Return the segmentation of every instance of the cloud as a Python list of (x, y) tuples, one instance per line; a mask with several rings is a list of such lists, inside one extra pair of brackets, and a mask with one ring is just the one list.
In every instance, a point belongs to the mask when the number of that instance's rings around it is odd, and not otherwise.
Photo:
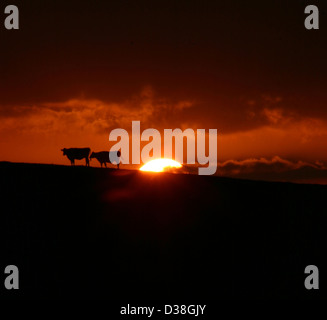
[(239, 159), (267, 157), (270, 158), (278, 155), (283, 158), (294, 159), (300, 159), (313, 162), (318, 160), (323, 161), (327, 161), (327, 121), (321, 118), (305, 117), (291, 111), (279, 107), (277, 108), (265, 108), (255, 115), (256, 119), (260, 118), (261, 125), (254, 128), (242, 131), (228, 133), (220, 132), (218, 139), (219, 147), (221, 151), (219, 154), (219, 161), (222, 162), (231, 159)]
[(159, 97), (149, 85), (137, 94), (131, 96), (120, 102), (103, 101), (98, 99), (74, 98), (60, 102), (45, 102), (31, 105), (13, 106), (0, 106), (0, 153), (0, 160), (23, 162), (54, 163), (65, 164), (66, 160), (59, 151), (64, 147), (89, 147), (94, 150), (109, 150), (114, 143), (107, 140), (112, 129), (121, 128), (131, 131), (131, 122), (137, 120), (141, 121), (141, 130), (152, 127), (158, 129), (180, 127), (186, 126), (184, 115), (195, 106), (192, 100), (172, 100)]
[(247, 179), (275, 181), (307, 182), (308, 183), (327, 183), (327, 168), (323, 163), (318, 161), (314, 163), (311, 163), (303, 161), (292, 161), (284, 159), (278, 156), (276, 156), (270, 159), (264, 158), (255, 158), (240, 160), (229, 160), (222, 163), (218, 163), (217, 175), (222, 176)]
[(132, 120), (140, 120), (145, 127), (151, 127), (159, 124), (162, 126), (169, 123), (178, 121), (185, 109), (191, 108), (194, 104), (192, 101), (176, 101), (172, 102), (167, 99), (157, 98), (151, 87), (145, 87), (140, 93), (120, 103), (110, 102), (106, 102), (95, 99), (72, 99), (62, 102), (49, 102), (28, 106), (18, 106), (2, 107), (0, 114), (1, 121), (0, 130), (2, 133), (15, 131), (26, 134), (31, 133), (48, 133), (65, 132), (68, 134), (86, 132), (93, 134), (109, 134), (110, 130), (116, 128), (123, 128), (130, 129)]
[[(287, 179), (286, 172), (296, 172), (300, 175), (305, 176), (303, 172), (309, 171), (308, 176), (323, 174), (323, 162), (327, 162), (327, 123), (326, 119), (304, 116), (285, 106), (285, 99), (280, 96), (263, 95), (255, 100), (243, 101), (246, 107), (243, 120), (249, 124), (236, 131), (226, 132), (221, 129), (212, 114), (201, 108), (198, 101), (185, 99), (181, 100), (162, 98), (148, 85), (137, 94), (127, 97), (123, 102), (103, 101), (99, 99), (74, 98), (59, 102), (45, 102), (31, 105), (13, 106), (0, 106), (0, 118), (1, 150), (0, 160), (61, 163), (65, 163), (63, 157), (57, 152), (63, 147), (81, 147), (88, 146), (97, 150), (109, 150), (108, 135), (112, 129), (123, 128), (130, 131), (132, 120), (141, 120), (141, 129), (154, 128), (161, 130), (165, 128), (198, 129), (218, 128), (218, 160), (220, 164), (218, 171), (225, 175), (239, 177), (273, 179)], [(230, 119), (232, 127), (236, 127), (239, 120)]]

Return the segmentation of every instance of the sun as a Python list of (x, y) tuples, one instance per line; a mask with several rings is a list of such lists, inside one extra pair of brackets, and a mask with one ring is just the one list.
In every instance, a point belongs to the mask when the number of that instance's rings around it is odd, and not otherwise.
[(141, 171), (160, 172), (166, 171), (164, 170), (167, 168), (180, 168), (182, 167), (181, 163), (180, 163), (176, 161), (175, 160), (162, 158), (163, 159), (158, 159), (152, 160), (147, 163), (140, 168)]

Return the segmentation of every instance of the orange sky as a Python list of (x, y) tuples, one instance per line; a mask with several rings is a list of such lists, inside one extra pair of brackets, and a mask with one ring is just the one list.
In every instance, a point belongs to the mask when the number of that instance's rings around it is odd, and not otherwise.
[[(0, 161), (31, 162), (65, 164), (70, 162), (59, 152), (62, 147), (91, 147), (93, 151), (109, 150), (108, 133), (115, 128), (130, 130), (132, 120), (141, 120), (141, 130), (152, 127), (161, 130), (167, 128), (218, 129), (218, 158), (221, 174), (237, 175), (241, 170), (257, 172), (257, 178), (266, 177), (266, 171), (277, 172), (310, 168), (307, 179), (325, 179), (325, 167), (327, 158), (326, 59), (326, 29), (322, 23), (321, 30), (310, 32), (303, 27), (304, 9), (302, 2), (291, 0), (286, 8), (282, 1), (217, 3), (181, 2), (170, 1), (142, 4), (130, 3), (77, 1), (49, 3), (36, 0), (16, 4), (20, 8), (21, 28), (18, 32), (8, 32), (0, 27), (2, 49), (0, 53), (1, 76), (0, 83)], [(319, 7), (322, 13), (326, 6), (323, 2)], [(263, 174), (260, 165), (268, 166)], [(238, 167), (230, 171), (231, 165)]]

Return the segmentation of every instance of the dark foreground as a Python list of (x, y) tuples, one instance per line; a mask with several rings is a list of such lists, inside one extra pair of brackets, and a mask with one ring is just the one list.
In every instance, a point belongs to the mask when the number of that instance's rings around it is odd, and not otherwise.
[[(134, 299), (189, 299), (250, 298), (326, 298), (327, 272), (327, 239), (326, 186), (301, 185), (247, 181), (190, 175), (154, 174), (123, 170), (44, 165), (0, 163), (1, 215), (1, 275), (6, 265), (15, 264), (20, 270), (20, 289), (8, 291), (3, 287), (4, 275), (0, 285), (1, 296), (9, 298), (87, 298)], [(313, 264), (319, 267), (320, 274), (320, 290), (309, 290), (304, 288), (305, 266)]]

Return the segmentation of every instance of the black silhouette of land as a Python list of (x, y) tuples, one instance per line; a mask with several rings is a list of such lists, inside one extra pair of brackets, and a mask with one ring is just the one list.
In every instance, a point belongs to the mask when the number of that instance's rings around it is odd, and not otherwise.
[[(189, 299), (250, 298), (309, 298), (326, 297), (326, 281), (327, 231), (326, 204), (327, 186), (241, 180), (193, 175), (144, 173), (138, 171), (49, 165), (4, 163), (0, 164), (1, 202), (1, 269), (10, 264), (17, 265), (20, 271), (20, 290), (8, 291), (1, 287), (1, 294), (8, 298), (99, 298), (122, 299)], [(318, 266), (320, 273), (320, 290), (309, 290), (304, 287), (304, 267), (311, 264)]]

